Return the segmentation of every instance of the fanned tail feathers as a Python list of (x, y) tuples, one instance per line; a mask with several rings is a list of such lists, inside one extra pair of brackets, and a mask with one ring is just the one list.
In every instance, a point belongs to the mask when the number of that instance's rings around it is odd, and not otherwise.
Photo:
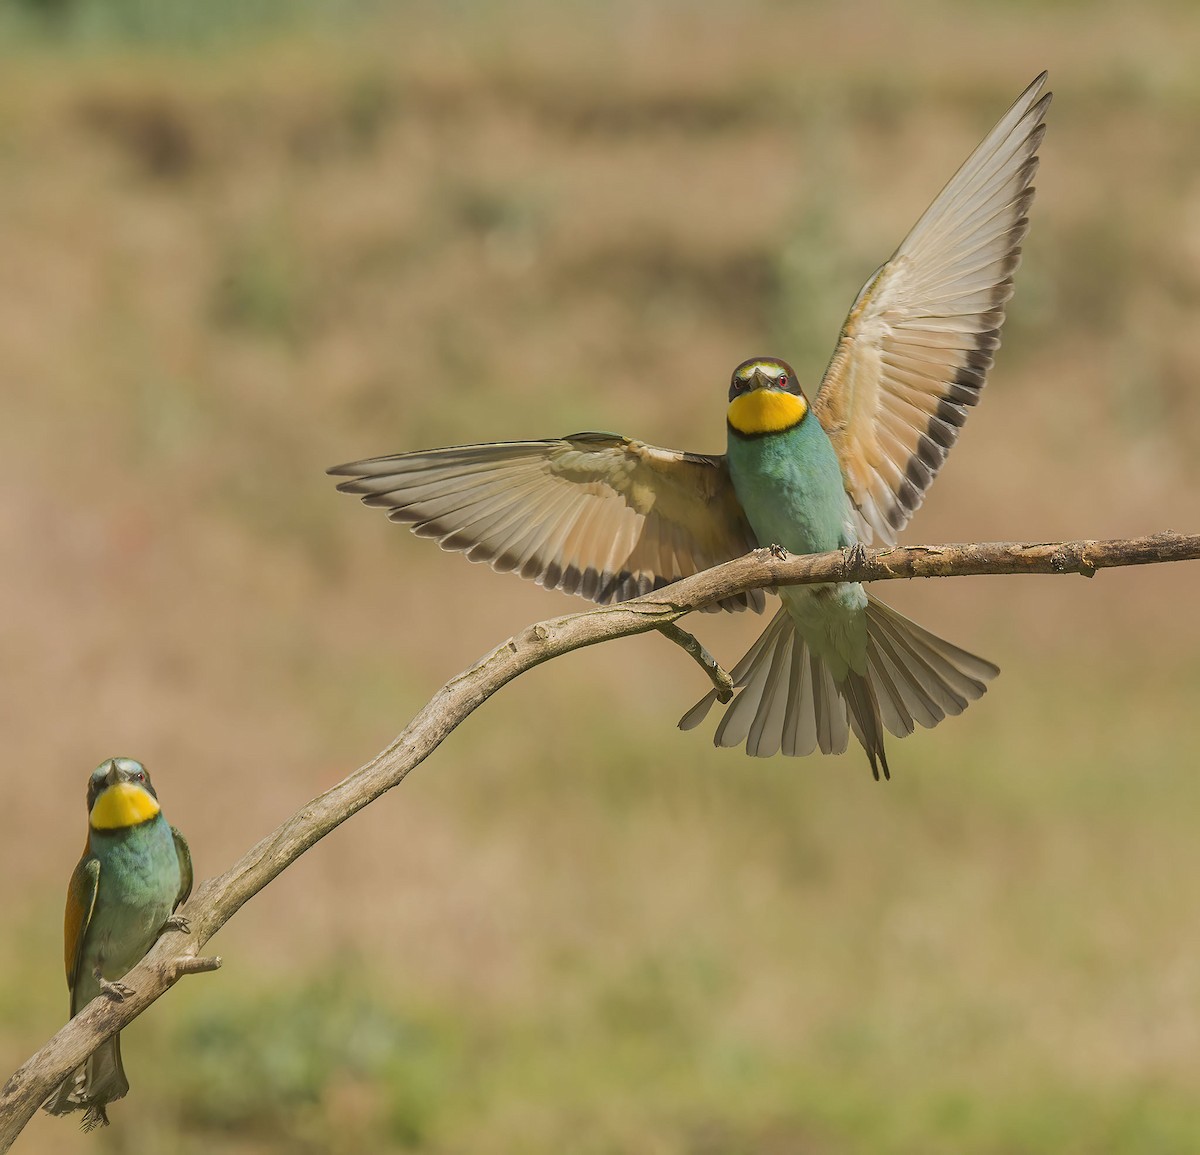
[[(916, 723), (931, 729), (948, 715), (957, 715), (986, 691), (986, 684), (1000, 672), (994, 664), (939, 638), (870, 596), (867, 605), (866, 674), (851, 672), (839, 683), (826, 664), (798, 634), (787, 608), (781, 608), (731, 674), (740, 691), (727, 707), (714, 736), (715, 745), (734, 748), (744, 742), (748, 754), (804, 756), (819, 748), (825, 755), (845, 752), (851, 729), (866, 751), (875, 777), (890, 777), (883, 741), (883, 729), (900, 738), (913, 732)], [(701, 722), (717, 699), (711, 691), (680, 719), (680, 729), (692, 729)]]

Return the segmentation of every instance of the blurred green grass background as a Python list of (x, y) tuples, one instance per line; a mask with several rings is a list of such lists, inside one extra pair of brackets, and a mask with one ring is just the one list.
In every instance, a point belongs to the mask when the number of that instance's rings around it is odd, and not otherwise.
[[(718, 451), (728, 371), (751, 353), (778, 352), (814, 381), (856, 291), (1028, 79), (1047, 66), (1056, 92), (1027, 253), (988, 394), (906, 541), (1105, 536), (1197, 527), (1200, 468), (1200, 153), (1200, 10), (1187, 3), (653, 3), (335, 3), (26, 0), (0, 10), (0, 364), (5, 382), (0, 497), (7, 803), (0, 813), (0, 1067), (13, 1068), (62, 1022), (60, 901), (84, 831), (84, 776), (111, 753), (143, 758), (206, 876), (388, 741), (442, 682), (519, 627), (576, 604), (441, 554), (334, 492), (323, 467), (362, 455), (456, 442), (616, 428), (663, 445)], [(964, 717), (893, 747), (894, 782), (876, 787), (862, 757), (756, 762), (673, 728), (703, 687), (697, 671), (661, 639), (634, 639), (570, 657), (502, 691), (406, 783), (307, 855), (218, 936), (225, 970), (184, 984), (126, 1033), (132, 1093), (97, 1137), (42, 1115), (18, 1144), (26, 1152), (644, 1152), (652, 1155), (1187, 1152), (1200, 1148), (1200, 954), (1195, 703), (1200, 686), (1195, 570), (1167, 567), (1080, 579), (982, 579), (887, 588), (886, 599), (1005, 668), (993, 691)], [(698, 627), (727, 663), (744, 651), (759, 623), (735, 616)]]

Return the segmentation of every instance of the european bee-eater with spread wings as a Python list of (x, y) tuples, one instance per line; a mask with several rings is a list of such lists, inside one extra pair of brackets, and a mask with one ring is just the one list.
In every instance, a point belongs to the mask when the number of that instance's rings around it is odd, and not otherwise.
[[(852, 306), (812, 404), (786, 361), (771, 357), (752, 357), (734, 370), (729, 393), (726, 455), (704, 455), (661, 449), (615, 434), (585, 433), (554, 440), (481, 444), (399, 454), (335, 467), (330, 472), (352, 478), (338, 486), (451, 551), (600, 603), (635, 597), (761, 546), (779, 545), (796, 554), (819, 553), (872, 542), (892, 543), (921, 503), (983, 387), (996, 350), (1025, 234), (1049, 96), (1044, 72), (1027, 88), (932, 203), (888, 262), (869, 278)], [(725, 708), (714, 742), (759, 755), (845, 752), (851, 730), (864, 746), (876, 777), (889, 774), (882, 732), (903, 736), (957, 714), (982, 695), (998, 667), (925, 631), (869, 595), (858, 582), (781, 588), (782, 607), (732, 673), (740, 692)], [(714, 609), (764, 608), (765, 600), (759, 591), (727, 599)], [(699, 724), (717, 699), (711, 692), (680, 720), (684, 730)]]

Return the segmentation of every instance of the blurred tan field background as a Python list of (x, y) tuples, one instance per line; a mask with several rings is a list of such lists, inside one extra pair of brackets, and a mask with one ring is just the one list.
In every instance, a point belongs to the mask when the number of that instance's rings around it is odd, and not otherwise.
[[(62, 893), (84, 836), (84, 777), (112, 753), (145, 760), (204, 877), (224, 869), (261, 834), (384, 746), (442, 682), (522, 626), (577, 604), (441, 553), (335, 491), (323, 468), (355, 457), (448, 443), (614, 428), (663, 445), (719, 451), (728, 371), (748, 354), (780, 353), (815, 384), (852, 296), (1022, 87), (1046, 66), (1056, 93), (1018, 289), (987, 394), (906, 541), (1049, 539), (1200, 528), (1200, 10), (1188, 3), (555, 3), (359, 4), (30, 0), (0, 14), (0, 417), (4, 782), (0, 827), (0, 1068), (12, 1069), (59, 1026), (67, 1006), (60, 951)], [(755, 761), (673, 727), (705, 685), (692, 664), (660, 638), (620, 641), (536, 670), (486, 705), (398, 790), (320, 845), (244, 910), (214, 942), (226, 968), (186, 982), (126, 1033), (131, 1093), (99, 1136), (40, 1115), (17, 1146), (32, 1152), (803, 1153), (1185, 1152), (1200, 1149), (1200, 851), (1197, 847), (1198, 568), (1179, 566), (1067, 578), (973, 579), (886, 588), (884, 598), (1004, 668), (991, 693), (962, 718), (890, 747), (894, 782), (875, 785), (863, 758)], [(743, 615), (696, 625), (726, 663), (738, 658), (761, 624)]]

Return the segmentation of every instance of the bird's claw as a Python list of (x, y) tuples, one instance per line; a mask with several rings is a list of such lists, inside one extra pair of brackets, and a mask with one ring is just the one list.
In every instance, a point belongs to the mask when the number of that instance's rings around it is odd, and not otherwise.
[(843, 553), (845, 564), (848, 569), (856, 568), (863, 565), (867, 559), (867, 553), (865, 545), (860, 542), (843, 548)]
[(121, 982), (112, 982), (97, 975), (101, 993), (116, 1002), (120, 1002), (135, 994), (135, 989)]
[(768, 547), (771, 556), (777, 560), (785, 560), (788, 556), (788, 551), (782, 546), (777, 543), (771, 543)]
[(186, 917), (179, 915), (172, 915), (165, 922), (162, 929), (163, 932), (174, 930), (186, 934), (191, 932), (190, 922)]

